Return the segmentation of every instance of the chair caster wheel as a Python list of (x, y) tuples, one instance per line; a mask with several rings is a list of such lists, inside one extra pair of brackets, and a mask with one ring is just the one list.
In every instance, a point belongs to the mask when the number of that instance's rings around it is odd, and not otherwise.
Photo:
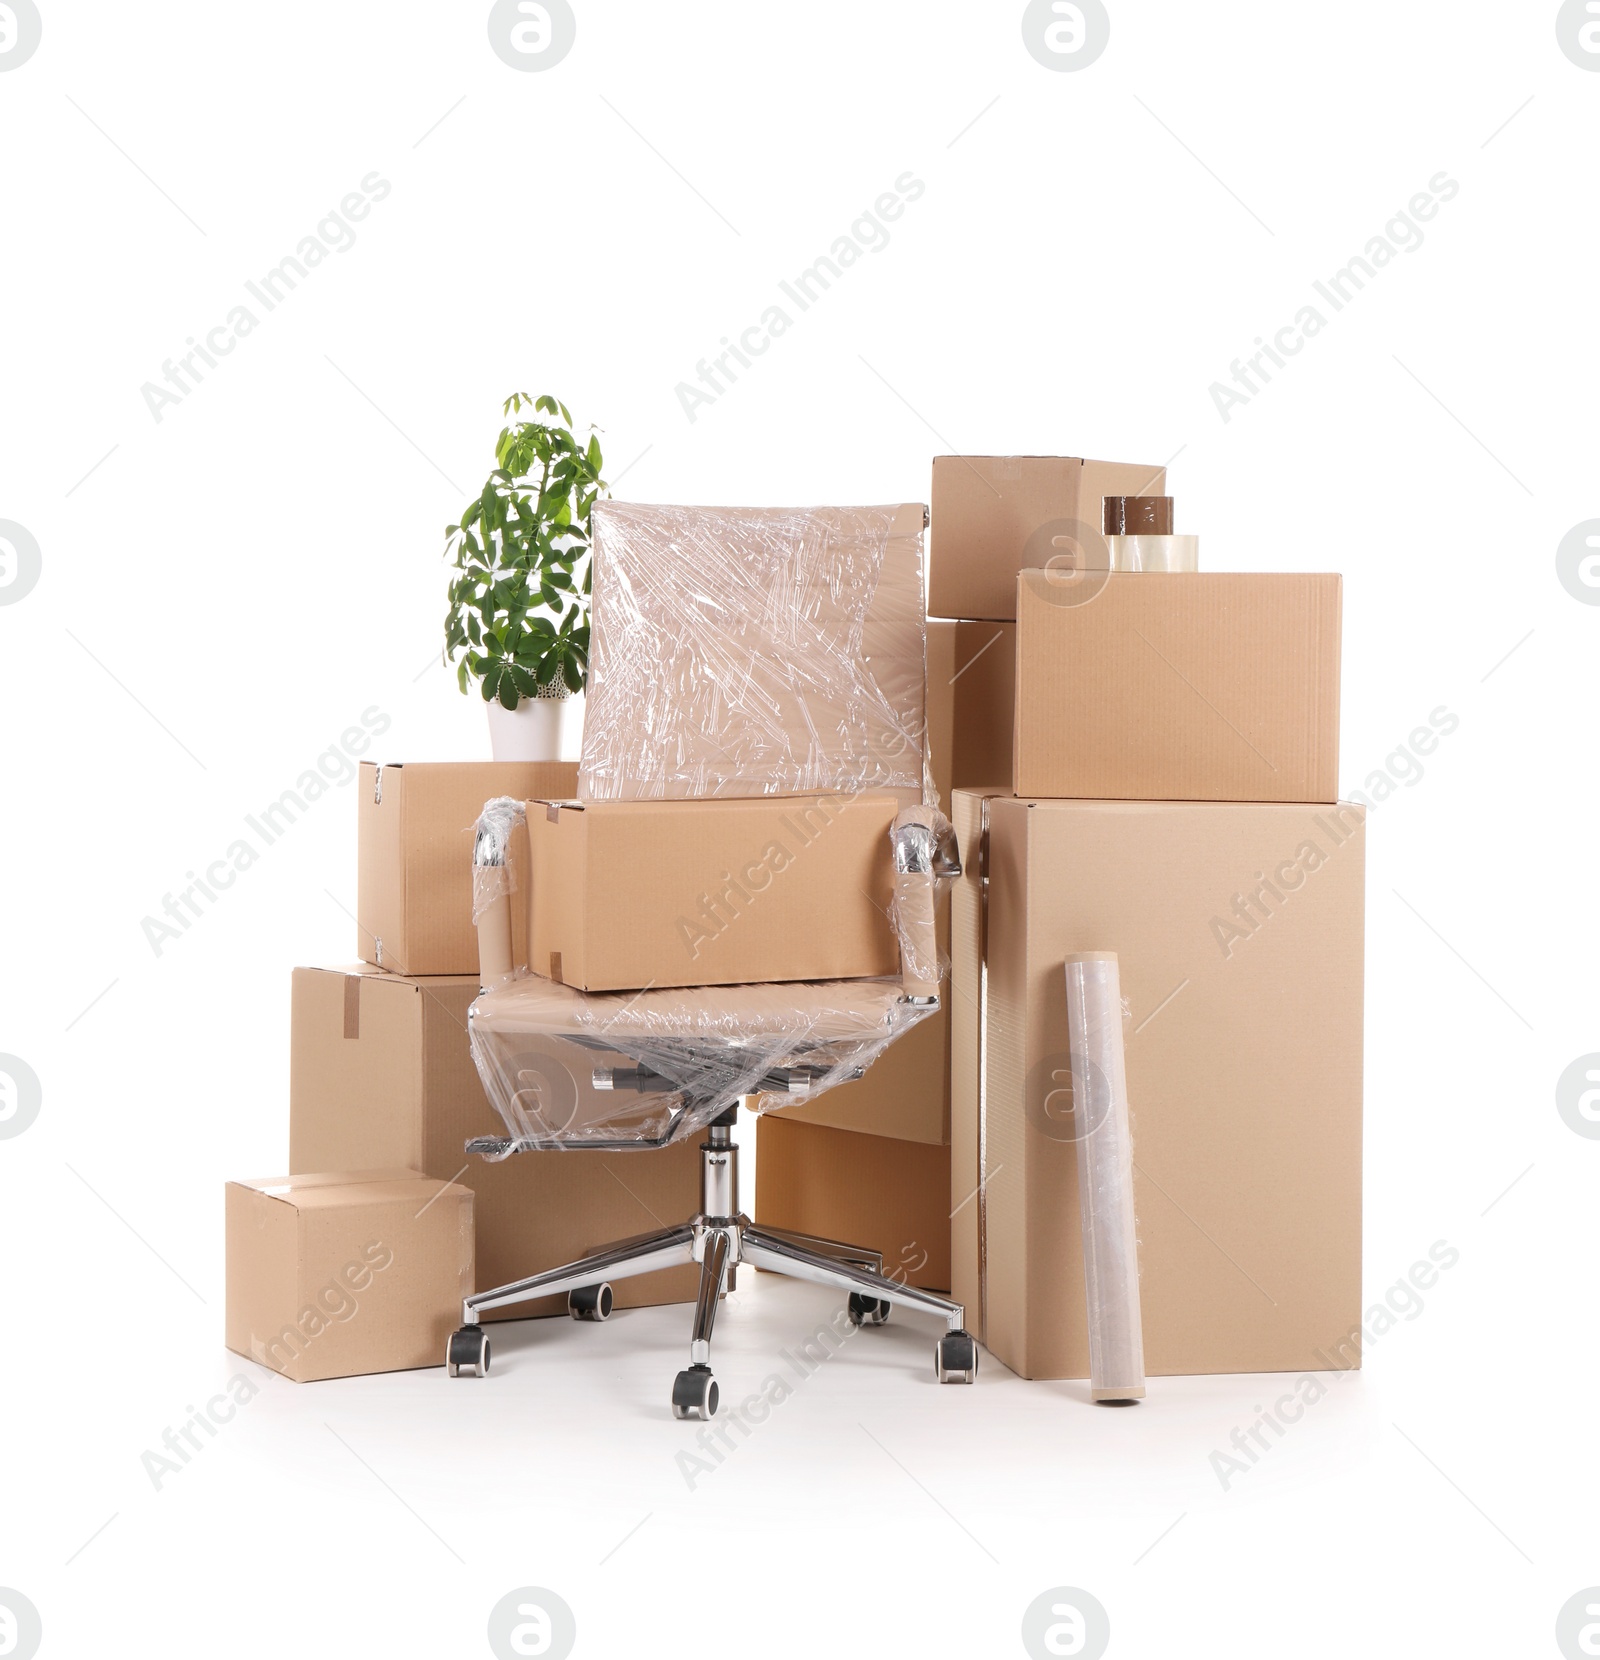
[(468, 1376), (485, 1377), (490, 1365), (490, 1344), (486, 1333), (478, 1325), (466, 1325), (451, 1335), (447, 1348), (447, 1372), (450, 1377)]
[(882, 1325), (888, 1321), (891, 1305), (888, 1300), (853, 1292), (849, 1294), (848, 1314), (853, 1326)]
[(974, 1340), (964, 1329), (947, 1333), (936, 1345), (935, 1374), (939, 1383), (974, 1383), (978, 1367), (978, 1351)]
[(702, 1364), (696, 1364), (678, 1374), (673, 1385), (672, 1400), (674, 1417), (681, 1419), (699, 1418), (708, 1420), (716, 1414), (719, 1402), (719, 1389), (709, 1368)]
[(574, 1320), (602, 1322), (608, 1319), (613, 1311), (614, 1297), (610, 1283), (603, 1282), (597, 1285), (576, 1289), (568, 1294), (568, 1312)]

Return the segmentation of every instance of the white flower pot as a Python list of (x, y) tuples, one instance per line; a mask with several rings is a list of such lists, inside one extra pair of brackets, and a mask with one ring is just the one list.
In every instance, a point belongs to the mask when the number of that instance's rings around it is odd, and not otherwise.
[(535, 762), (576, 761), (580, 756), (584, 700), (581, 694), (569, 697), (522, 699), (515, 711), (506, 709), (497, 699), (487, 705), (493, 760), (499, 761)]

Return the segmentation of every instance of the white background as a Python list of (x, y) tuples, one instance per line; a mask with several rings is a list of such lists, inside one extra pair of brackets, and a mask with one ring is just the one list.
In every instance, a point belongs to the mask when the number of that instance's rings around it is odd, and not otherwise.
[[(1599, 1044), (1593, 871), (1597, 610), (1557, 582), (1555, 550), (1596, 497), (1593, 166), (1600, 84), (1558, 49), (1553, 2), (1325, 6), (1113, 2), (1109, 50), (1081, 71), (1052, 72), (1024, 50), (1020, 2), (772, 5), (577, 1), (577, 45), (560, 65), (522, 74), (490, 52), (484, 3), (234, 6), (44, 1), (41, 48), (0, 81), (0, 513), (38, 539), (41, 580), (0, 615), (5, 764), (0, 829), (0, 1044), (43, 1080), (39, 1120), (1, 1145), (0, 1578), (40, 1608), (47, 1654), (484, 1654), (490, 1606), (524, 1584), (563, 1596), (583, 1655), (1022, 1653), (1022, 1611), (1051, 1586), (1083, 1586), (1109, 1611), (1112, 1655), (1555, 1655), (1557, 1610), (1600, 1576), (1593, 1521), (1596, 1179), (1600, 1149), (1557, 1115), (1557, 1077)], [(1140, 1411), (1091, 1411), (1079, 1385), (1024, 1384), (991, 1363), (973, 1392), (933, 1387), (930, 1332), (913, 1317), (858, 1338), (692, 1491), (674, 1460), (693, 1435), (665, 1412), (688, 1311), (521, 1326), (483, 1385), (419, 1373), (294, 1388), (222, 1349), (222, 1182), (286, 1167), (289, 968), (353, 955), (354, 789), (333, 790), (182, 938), (155, 954), (140, 925), (374, 705), (392, 718), (380, 760), (485, 757), (484, 714), (435, 662), (444, 606), (443, 530), (489, 467), (504, 395), (552, 390), (603, 431), (609, 474), (632, 499), (767, 503), (925, 499), (933, 453), (1052, 452), (1162, 461), (1208, 568), (1346, 573), (1342, 781), (1357, 789), (1442, 705), (1461, 725), (1370, 821), (1365, 1275), (1369, 1305), (1442, 1239), (1461, 1260), (1291, 1434), (1225, 1491), (1210, 1458), (1282, 1385), (1264, 1377), (1157, 1381)], [(927, 188), (894, 227), (726, 396), (688, 421), (674, 391), (909, 169)], [(159, 423), (140, 392), (374, 170), (393, 187), (356, 232)], [(1460, 193), (1270, 386), (1223, 421), (1209, 392), (1443, 170)], [(737, 1397), (835, 1306), (826, 1292), (762, 1283), (722, 1318), (717, 1371)], [(200, 1458), (154, 1490), (140, 1454), (240, 1370), (261, 1390)]]

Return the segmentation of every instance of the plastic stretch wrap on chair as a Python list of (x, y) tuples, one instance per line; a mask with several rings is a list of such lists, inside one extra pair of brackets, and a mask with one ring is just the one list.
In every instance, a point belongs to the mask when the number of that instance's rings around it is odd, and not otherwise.
[(694, 1134), (740, 1098), (754, 1096), (758, 1112), (800, 1104), (860, 1075), (897, 1038), (936, 1010), (940, 973), (933, 920), (935, 895), (959, 870), (952, 828), (937, 809), (916, 805), (902, 809), (888, 839), (897, 880), (892, 917), (900, 943), (903, 977), (601, 993), (586, 993), (509, 965), (509, 840), (525, 814), (523, 804), (502, 797), (487, 804), (476, 826), (474, 916), (481, 933), (493, 927), (506, 954), (470, 1010), (471, 1049), (486, 1091), (515, 1143), (545, 1147), (667, 1143)]
[(472, 1052), (487, 1091), (511, 1136), (520, 1143), (551, 1147), (620, 1142), (661, 1144), (695, 1134), (742, 1096), (757, 1095), (759, 1111), (800, 1103), (856, 1075), (937, 1005), (912, 1004), (896, 980), (867, 980), (588, 994), (538, 976), (526, 975), (474, 1002), (470, 1018)]
[(509, 855), (513, 833), (526, 822), (525, 803), (509, 797), (499, 797), (486, 803), (475, 825), (473, 864), (473, 919), (475, 926), (481, 925), (486, 913), (503, 898), (508, 898), (516, 892), (515, 872)]
[(681, 507), (605, 502), (594, 507), (592, 629), (579, 793), (583, 800), (765, 796), (856, 789), (897, 789), (908, 799), (934, 799), (925, 771), (926, 704), (922, 550), (925, 511), (922, 506), (782, 509)]

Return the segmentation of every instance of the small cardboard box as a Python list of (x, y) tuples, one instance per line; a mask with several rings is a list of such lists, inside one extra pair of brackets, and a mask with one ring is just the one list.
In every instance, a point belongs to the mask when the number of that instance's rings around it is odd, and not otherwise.
[(758, 1126), (755, 1217), (756, 1223), (877, 1250), (882, 1256), (885, 1273), (910, 1285), (945, 1290), (950, 1284), (948, 1205), (950, 1154), (948, 1148), (790, 1121), (788, 1111), (763, 1115)]
[(226, 1190), (226, 1341), (229, 1348), (297, 1382), (442, 1365), (448, 1336), (460, 1324), (462, 1300), (472, 1291), (474, 1267), (473, 1195), (469, 1189), (402, 1169), (313, 1174), (228, 1183)]
[(1336, 574), (1102, 573), (1077, 583), (1030, 571), (1018, 577), (1017, 670), (1014, 788), (1022, 797), (1334, 803), (1337, 795), (1342, 579)]
[(952, 618), (1007, 620), (1015, 618), (1017, 572), (1075, 560), (1093, 567), (1105, 565), (1102, 502), (1106, 495), (1161, 495), (1166, 489), (1165, 467), (1046, 456), (988, 457), (939, 456), (933, 460), (929, 615)]
[(1360, 1346), (1364, 811), (1352, 806), (1022, 800), (957, 792), (956, 813), (968, 860), (953, 900), (952, 1273), (955, 1296), (968, 1305), (968, 1325), (1003, 1363), (1029, 1378), (1086, 1377), (1087, 1333), (1063, 961), (1070, 952), (1115, 950), (1129, 1015), (1124, 1030), (1132, 1127), (1146, 1369), (1151, 1375), (1345, 1368), (1356, 1364)]
[(899, 973), (899, 952), (888, 914), (893, 888), (891, 830), (899, 805), (894, 795), (872, 793), (745, 800), (688, 801), (530, 802), (527, 818), (531, 873), (526, 896), (531, 969), (557, 981), (589, 991), (891, 976)]
[[(359, 787), (358, 956), (398, 974), (416, 976), (478, 974), (479, 958), (472, 912), (473, 828), (485, 802), (500, 795), (517, 799), (570, 794), (576, 787), (576, 763), (489, 763), (362, 764)], [(522, 945), (520, 920), (514, 917), (514, 948)]]
[[(481, 1291), (561, 1265), (616, 1240), (687, 1220), (698, 1210), (700, 1161), (694, 1142), (641, 1152), (540, 1151), (492, 1163), (464, 1152), (469, 1137), (506, 1133), (485, 1095), (468, 1047), (467, 1010), (478, 992), (477, 976), (406, 979), (363, 966), (349, 969), (299, 968), (292, 978), (290, 1167), (297, 1172), (395, 1164), (470, 1187), (476, 1196), (477, 1287)], [(698, 1272), (691, 1265), (618, 1281), (614, 1287), (617, 1307), (636, 1307), (694, 1299)], [(490, 1312), (486, 1319), (565, 1313), (565, 1297), (554, 1297)]]

